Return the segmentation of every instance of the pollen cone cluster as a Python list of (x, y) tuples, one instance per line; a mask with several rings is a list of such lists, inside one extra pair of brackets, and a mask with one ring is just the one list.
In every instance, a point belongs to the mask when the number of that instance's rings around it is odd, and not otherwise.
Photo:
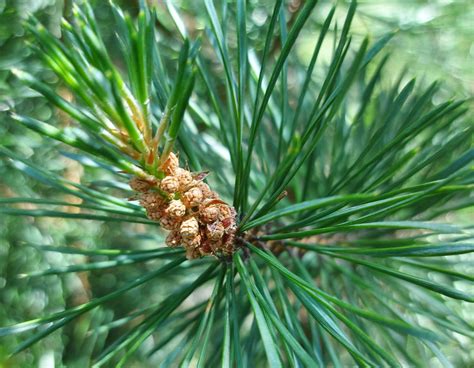
[(133, 178), (130, 182), (131, 188), (139, 193), (138, 197), (141, 205), (145, 208), (149, 219), (159, 222), (162, 228), (170, 231), (166, 239), (166, 244), (171, 247), (183, 246), (186, 250), (187, 259), (193, 259), (208, 255), (221, 256), (227, 256), (234, 253), (234, 240), (236, 228), (236, 211), (219, 198), (218, 194), (210, 189), (208, 185), (203, 182), (203, 174), (194, 174), (187, 170), (180, 167), (178, 159), (172, 152), (161, 168), (166, 176), (160, 180), (156, 179), (151, 181), (137, 178)]

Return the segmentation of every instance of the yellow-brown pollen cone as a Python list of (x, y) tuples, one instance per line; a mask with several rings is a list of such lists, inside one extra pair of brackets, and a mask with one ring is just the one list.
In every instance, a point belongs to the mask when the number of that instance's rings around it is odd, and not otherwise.
[(151, 220), (159, 222), (162, 228), (170, 231), (166, 239), (166, 244), (170, 247), (176, 247), (182, 245), (186, 250), (186, 255), (189, 260), (209, 255), (220, 256), (228, 256), (233, 254), (235, 250), (234, 243), (236, 228), (236, 213), (234, 209), (219, 198), (218, 194), (210, 189), (208, 185), (202, 181), (202, 175), (194, 174), (183, 168), (179, 167), (179, 160), (175, 154), (171, 153), (161, 168), (165, 174), (164, 178), (151, 181), (138, 178), (131, 179), (130, 187), (137, 192), (140, 203), (146, 210), (147, 216)]

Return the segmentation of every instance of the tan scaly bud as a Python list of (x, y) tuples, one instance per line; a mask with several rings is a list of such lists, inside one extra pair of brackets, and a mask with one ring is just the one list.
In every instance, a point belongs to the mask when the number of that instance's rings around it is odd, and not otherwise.
[(198, 234), (197, 235), (191, 238), (182, 238), (182, 241), (185, 247), (188, 248), (197, 248), (200, 246), (202, 237)]
[(179, 161), (177, 157), (174, 153), (170, 153), (167, 159), (163, 165), (161, 167), (164, 172), (168, 175), (174, 175), (179, 166)]
[(219, 220), (223, 221), (223, 220), (232, 218), (234, 217), (233, 214), (232, 209), (227, 205), (219, 205), (219, 217), (218, 215)]
[(147, 209), (151, 208), (155, 208), (162, 207), (164, 203), (164, 199), (158, 193), (152, 192), (146, 192), (148, 193), (143, 193), (140, 197), (140, 204)]
[(200, 189), (196, 187), (194, 187), (185, 192), (183, 196), (183, 200), (188, 206), (192, 207), (199, 206), (199, 205), (202, 201), (203, 197), (203, 195)]
[(171, 231), (168, 235), (166, 239), (166, 242), (167, 246), (174, 248), (181, 244), (181, 237), (179, 231), (175, 230), (176, 231)]
[(177, 168), (174, 176), (178, 179), (180, 190), (184, 191), (186, 189), (189, 187), (193, 180), (191, 173), (187, 170), (181, 168)]
[(178, 228), (180, 224), (180, 221), (176, 219), (169, 216), (164, 216), (160, 218), (160, 226), (167, 230), (174, 230)]
[(187, 220), (183, 221), (180, 227), (180, 233), (183, 239), (192, 239), (196, 237), (199, 233), (199, 225), (197, 219), (194, 217), (192, 217)]
[(173, 176), (167, 176), (161, 181), (160, 186), (161, 190), (163, 190), (163, 191), (171, 194), (177, 192), (179, 188), (179, 183), (177, 178)]
[(202, 240), (200, 245), (198, 249), (199, 249), (200, 254), (203, 256), (212, 254), (213, 250), (212, 246), (211, 245), (211, 241), (208, 239), (204, 240)]
[(211, 241), (217, 241), (221, 239), (223, 237), (225, 230), (224, 226), (219, 222), (217, 222), (212, 224), (208, 225), (206, 230), (207, 236)]
[(151, 186), (149, 182), (146, 181), (135, 177), (131, 179), (129, 183), (130, 187), (135, 191), (140, 192), (145, 192), (150, 189)]
[(212, 205), (202, 209), (199, 214), (200, 216), (200, 220), (205, 223), (211, 223), (215, 222), (218, 218), (220, 213), (218, 206), (214, 205)]
[(159, 221), (162, 217), (164, 214), (162, 210), (160, 209), (147, 209), (147, 217), (151, 220), (155, 221)]
[(210, 189), (209, 185), (201, 181), (198, 181), (195, 186), (200, 189), (203, 195), (203, 198), (209, 199), (218, 197), (216, 193)]
[(186, 211), (186, 208), (184, 204), (179, 200), (172, 200), (169, 204), (166, 210), (166, 214), (170, 216), (170, 217), (179, 218), (185, 215)]

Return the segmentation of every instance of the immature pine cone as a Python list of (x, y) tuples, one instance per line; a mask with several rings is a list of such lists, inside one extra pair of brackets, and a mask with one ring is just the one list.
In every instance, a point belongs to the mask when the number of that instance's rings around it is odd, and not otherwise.
[(180, 191), (184, 191), (189, 187), (193, 180), (191, 173), (187, 170), (181, 168), (177, 168), (174, 176), (178, 179)]
[(167, 230), (172, 230), (176, 229), (180, 227), (180, 219), (173, 218), (169, 216), (164, 216), (160, 218), (160, 226)]
[(159, 221), (162, 228), (170, 231), (166, 239), (166, 244), (170, 247), (175, 247), (181, 244), (186, 250), (187, 259), (193, 259), (208, 255), (222, 256), (230, 256), (235, 250), (236, 215), (235, 210), (220, 199), (217, 193), (211, 190), (208, 185), (201, 181), (207, 176), (207, 172), (193, 174), (187, 170), (179, 167), (179, 161), (175, 154), (171, 153), (166, 161), (160, 168), (165, 175), (162, 179), (147, 181), (134, 177), (130, 182), (131, 188), (140, 193), (138, 197), (141, 205), (146, 209), (147, 217), (155, 221)]
[(208, 237), (211, 241), (217, 241), (221, 239), (224, 235), (225, 231), (224, 225), (220, 222), (216, 222), (216, 223), (208, 225), (207, 226), (206, 232)]
[(186, 248), (197, 248), (200, 246), (202, 237), (199, 234), (191, 238), (186, 238), (188, 239), (183, 238), (182, 241), (186, 246)]
[(196, 187), (200, 189), (202, 193), (204, 198), (209, 199), (217, 198), (218, 196), (215, 192), (210, 189), (209, 185), (201, 181), (199, 181), (196, 185)]
[(180, 233), (183, 239), (191, 239), (195, 237), (195, 236), (199, 234), (199, 225), (197, 219), (194, 217), (192, 217), (187, 220), (183, 221), (180, 228)]
[(160, 186), (161, 190), (163, 190), (163, 191), (171, 194), (177, 192), (179, 188), (179, 182), (177, 178), (173, 176), (167, 176), (161, 181)]
[(170, 153), (167, 159), (163, 165), (161, 167), (167, 175), (174, 175), (179, 166), (179, 161), (177, 157), (174, 153)]
[(172, 230), (168, 235), (166, 239), (166, 245), (173, 248), (178, 246), (181, 242), (181, 237), (179, 231), (175, 230)]
[(135, 191), (143, 193), (149, 190), (151, 186), (150, 183), (142, 179), (136, 178), (132, 178), (129, 183), (130, 187)]
[(170, 216), (170, 217), (177, 218), (182, 217), (184, 216), (186, 212), (186, 208), (184, 204), (179, 200), (172, 200), (169, 204), (166, 210), (166, 214)]
[(204, 222), (205, 223), (211, 223), (215, 222), (218, 218), (220, 213), (219, 209), (216, 205), (212, 205), (202, 209), (200, 212), (200, 220)]
[(160, 208), (164, 205), (164, 200), (161, 195), (155, 192), (145, 192), (147, 193), (143, 193), (140, 197), (140, 204), (147, 209), (152, 208)]
[(194, 187), (185, 192), (182, 200), (186, 203), (191, 207), (200, 206), (198, 205), (202, 202), (203, 196), (202, 191), (198, 188)]

